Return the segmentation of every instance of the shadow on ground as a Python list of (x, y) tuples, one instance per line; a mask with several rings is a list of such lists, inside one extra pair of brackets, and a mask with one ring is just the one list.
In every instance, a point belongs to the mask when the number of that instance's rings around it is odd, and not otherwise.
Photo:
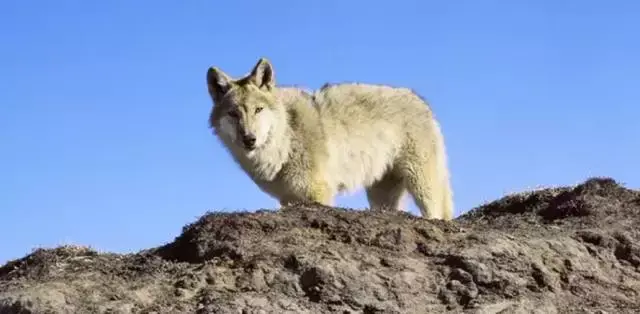
[(40, 250), (0, 267), (0, 313), (441, 313), (639, 313), (640, 306), (640, 192), (625, 188), (610, 178), (593, 178), (577, 186), (541, 190), (511, 195), (476, 208), (452, 222), (428, 221), (398, 212), (380, 213), (301, 205), (280, 210), (251, 213), (208, 213), (192, 224), (184, 227), (183, 233), (172, 242), (163, 246), (128, 255), (98, 253), (88, 248), (67, 246)]

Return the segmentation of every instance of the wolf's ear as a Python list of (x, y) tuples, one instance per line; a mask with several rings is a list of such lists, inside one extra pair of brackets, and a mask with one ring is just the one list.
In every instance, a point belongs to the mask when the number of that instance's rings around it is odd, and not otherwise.
[(265, 87), (268, 89), (272, 89), (275, 85), (275, 78), (273, 68), (270, 62), (265, 58), (260, 58), (259, 60), (251, 72), (249, 76), (250, 80), (256, 85), (261, 88)]
[(210, 67), (207, 72), (207, 80), (208, 90), (211, 95), (217, 100), (221, 98), (229, 89), (231, 85), (231, 78), (219, 69), (215, 67)]

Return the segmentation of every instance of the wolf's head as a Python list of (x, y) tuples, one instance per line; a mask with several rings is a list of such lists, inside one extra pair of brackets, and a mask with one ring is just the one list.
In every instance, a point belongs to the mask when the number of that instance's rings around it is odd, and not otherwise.
[(217, 134), (225, 137), (234, 144), (239, 146), (250, 152), (266, 143), (273, 128), (282, 110), (272, 92), (275, 87), (275, 81), (273, 67), (267, 59), (261, 58), (250, 73), (242, 78), (235, 80), (214, 66), (207, 70), (207, 80), (208, 90), (213, 102), (213, 106), (209, 120), (210, 126), (215, 129)]

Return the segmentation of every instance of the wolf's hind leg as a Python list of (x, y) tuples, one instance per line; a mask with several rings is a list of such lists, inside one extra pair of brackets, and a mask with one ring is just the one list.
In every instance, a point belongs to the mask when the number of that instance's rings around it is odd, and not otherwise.
[(366, 193), (371, 210), (403, 210), (402, 199), (406, 191), (406, 189), (402, 177), (397, 175), (390, 171), (379, 180), (366, 188)]

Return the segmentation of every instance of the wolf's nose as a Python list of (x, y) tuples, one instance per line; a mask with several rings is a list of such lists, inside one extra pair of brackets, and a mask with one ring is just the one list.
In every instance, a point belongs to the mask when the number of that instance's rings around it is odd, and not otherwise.
[(243, 142), (246, 147), (250, 148), (254, 146), (256, 141), (256, 137), (253, 135), (250, 134), (248, 135), (243, 136)]

